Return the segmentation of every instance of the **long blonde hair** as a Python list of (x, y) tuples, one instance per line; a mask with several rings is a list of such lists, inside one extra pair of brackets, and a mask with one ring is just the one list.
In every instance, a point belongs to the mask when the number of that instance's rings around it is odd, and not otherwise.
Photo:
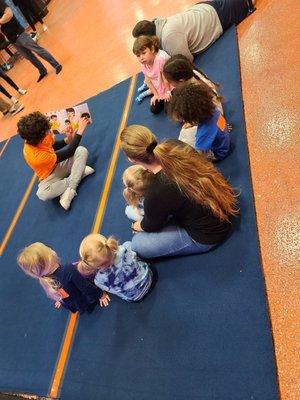
[(123, 195), (128, 204), (132, 205), (132, 206), (136, 207), (145, 194), (152, 181), (154, 177), (154, 174), (146, 169), (140, 165), (132, 165), (125, 170), (123, 174), (122, 180), (125, 187), (123, 191)]
[(190, 199), (207, 207), (212, 213), (222, 221), (228, 221), (229, 217), (238, 213), (236, 206), (236, 197), (232, 188), (218, 170), (202, 155), (189, 145), (178, 140), (166, 140), (158, 144), (156, 137), (149, 129), (143, 126), (135, 125), (131, 125), (123, 130), (121, 134), (121, 146), (126, 155), (136, 162), (140, 162), (148, 164), (157, 163), (162, 167), (162, 171), (171, 181), (175, 182), (180, 190)]
[(99, 269), (104, 269), (113, 264), (115, 259), (118, 246), (118, 241), (111, 236), (107, 238), (100, 234), (90, 234), (84, 238), (80, 244), (79, 253), (81, 260), (78, 264), (77, 267), (80, 273), (87, 276), (92, 274)]
[(54, 300), (61, 300), (61, 296), (59, 292), (61, 285), (51, 276), (59, 266), (59, 258), (55, 251), (49, 247), (40, 242), (36, 242), (26, 247), (22, 250), (18, 256), (17, 261), (19, 265), (23, 270), (26, 274), (38, 280), (41, 285), (45, 291), (48, 297)]

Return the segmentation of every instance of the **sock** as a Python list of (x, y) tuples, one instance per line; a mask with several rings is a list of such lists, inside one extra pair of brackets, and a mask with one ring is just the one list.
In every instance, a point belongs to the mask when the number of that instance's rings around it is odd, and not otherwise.
[(146, 83), (145, 82), (136, 90), (139, 92), (141, 92), (148, 89), (148, 87)]
[(135, 100), (137, 103), (141, 103), (145, 97), (147, 97), (151, 95), (151, 91), (149, 89), (141, 93), (137, 96)]

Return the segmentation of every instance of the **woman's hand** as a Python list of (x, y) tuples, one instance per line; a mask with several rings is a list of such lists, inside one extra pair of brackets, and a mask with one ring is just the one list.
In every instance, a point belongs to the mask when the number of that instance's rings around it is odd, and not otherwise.
[(132, 223), (131, 228), (133, 232), (141, 232), (144, 230), (141, 227), (141, 222), (139, 221), (135, 221), (137, 222)]
[(56, 301), (55, 304), (55, 308), (58, 309), (61, 307), (61, 302), (60, 301)]
[(108, 294), (104, 291), (103, 292), (103, 293), (99, 300), (100, 306), (102, 307), (106, 307), (108, 306), (111, 299), (110, 298)]

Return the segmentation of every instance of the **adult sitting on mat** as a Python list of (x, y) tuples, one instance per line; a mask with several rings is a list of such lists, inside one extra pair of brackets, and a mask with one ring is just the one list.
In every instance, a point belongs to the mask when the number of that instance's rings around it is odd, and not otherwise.
[(204, 253), (214, 248), (225, 240), (231, 229), (230, 218), (237, 214), (236, 199), (232, 188), (214, 166), (189, 145), (177, 140), (168, 140), (158, 143), (156, 137), (148, 128), (138, 125), (131, 125), (123, 130), (121, 134), (121, 146), (130, 162), (141, 165), (156, 175), (148, 188), (144, 197), (144, 215), (143, 220), (132, 223), (132, 229), (135, 233), (132, 240), (132, 249), (140, 256), (146, 258)]
[(54, 198), (60, 196), (60, 204), (65, 210), (69, 209), (71, 202), (76, 195), (76, 189), (81, 179), (93, 173), (94, 169), (86, 165), (88, 154), (87, 149), (79, 144), (86, 127), (89, 123), (88, 118), (81, 118), (78, 129), (74, 136), (73, 140), (68, 144), (63, 140), (55, 140), (53, 134), (50, 130), (50, 124), (46, 116), (39, 112), (34, 112), (21, 118), (18, 123), (18, 133), (25, 141), (23, 152), (25, 160), (40, 179), (37, 195), (41, 200), (49, 200)]
[(235, 24), (239, 23), (255, 10), (254, 4), (256, 0), (210, 0), (197, 3), (186, 11), (176, 14), (166, 18), (156, 18), (152, 21), (144, 20), (138, 22), (133, 29), (132, 34), (135, 38), (141, 35), (156, 35), (160, 40), (160, 47), (170, 55), (181, 54), (185, 56), (191, 61), (193, 60), (193, 55), (202, 52), (220, 37), (226, 29)]

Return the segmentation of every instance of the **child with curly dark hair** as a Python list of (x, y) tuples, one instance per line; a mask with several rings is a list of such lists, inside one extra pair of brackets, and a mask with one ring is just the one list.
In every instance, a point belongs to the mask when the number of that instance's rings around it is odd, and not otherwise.
[(182, 85), (173, 91), (169, 106), (169, 115), (174, 121), (178, 121), (183, 124), (182, 129), (180, 133), (179, 140), (189, 144), (197, 150), (205, 153), (211, 161), (224, 159), (228, 155), (230, 148), (230, 140), (229, 133), (226, 121), (222, 114), (216, 107), (214, 101), (214, 92), (204, 83), (199, 81), (198, 83), (190, 83)]
[(88, 123), (87, 118), (82, 118), (79, 122), (79, 126), (71, 142), (67, 144), (66, 140), (55, 140), (54, 136), (50, 129), (50, 121), (45, 115), (39, 112), (34, 112), (21, 118), (18, 123), (18, 133), (25, 142), (23, 150), (24, 157), (26, 162), (29, 166), (33, 170), (40, 180), (37, 195), (42, 200), (48, 200), (60, 196), (60, 204), (65, 210), (69, 209), (71, 202), (76, 195), (76, 189), (82, 178), (93, 173), (94, 169), (86, 165), (88, 156), (88, 152), (86, 148), (79, 145), (83, 134)]

